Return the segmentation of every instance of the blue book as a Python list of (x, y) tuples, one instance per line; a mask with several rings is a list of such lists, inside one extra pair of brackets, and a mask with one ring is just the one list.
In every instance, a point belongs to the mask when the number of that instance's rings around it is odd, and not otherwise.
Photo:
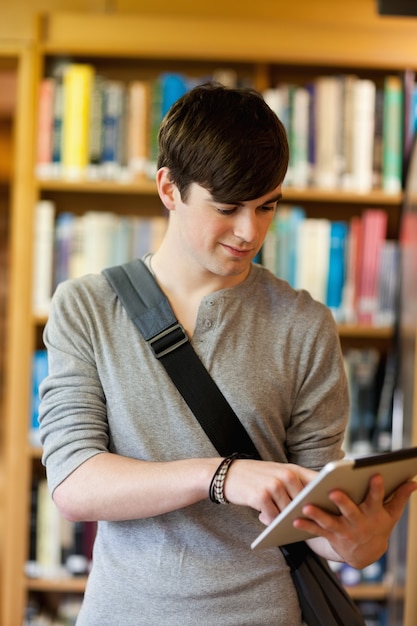
[(275, 272), (278, 277), (286, 281), (294, 288), (296, 283), (297, 259), (297, 249), (298, 231), (300, 223), (305, 219), (305, 211), (300, 207), (285, 205), (281, 205), (277, 212), (275, 219), (276, 241), (276, 268)]
[(298, 256), (298, 249), (299, 227), (302, 222), (306, 219), (306, 214), (304, 209), (300, 207), (292, 207), (290, 214), (288, 228), (288, 275), (287, 280), (291, 286), (295, 287), (296, 283)]
[(348, 230), (348, 225), (344, 222), (332, 222), (330, 232), (329, 266), (326, 299), (326, 304), (333, 312), (337, 320), (340, 316), (346, 272), (346, 245)]
[(161, 76), (162, 82), (162, 118), (168, 112), (171, 107), (180, 97), (186, 93), (188, 89), (187, 80), (183, 75), (174, 73), (165, 73)]
[(32, 387), (31, 410), (30, 418), (29, 439), (31, 445), (36, 446), (40, 446), (39, 427), (38, 417), (40, 401), (39, 394), (39, 387), (41, 383), (46, 377), (48, 373), (47, 351), (45, 349), (35, 350), (32, 359)]

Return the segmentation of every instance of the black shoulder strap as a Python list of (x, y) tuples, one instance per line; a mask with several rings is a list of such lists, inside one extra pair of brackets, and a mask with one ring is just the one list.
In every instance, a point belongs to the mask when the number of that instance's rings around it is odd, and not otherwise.
[(165, 368), (220, 455), (227, 456), (235, 452), (244, 453), (256, 458), (261, 458), (244, 427), (196, 354), (183, 328), (178, 322), (166, 297), (142, 260), (136, 260), (125, 264), (105, 269), (103, 273), (116, 293), (134, 323)]

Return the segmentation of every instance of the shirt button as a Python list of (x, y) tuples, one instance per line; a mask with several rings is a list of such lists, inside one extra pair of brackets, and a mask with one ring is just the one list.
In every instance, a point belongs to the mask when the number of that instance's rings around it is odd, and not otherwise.
[(206, 319), (204, 324), (205, 326), (205, 328), (210, 328), (212, 327), (212, 323), (211, 320), (207, 319)]

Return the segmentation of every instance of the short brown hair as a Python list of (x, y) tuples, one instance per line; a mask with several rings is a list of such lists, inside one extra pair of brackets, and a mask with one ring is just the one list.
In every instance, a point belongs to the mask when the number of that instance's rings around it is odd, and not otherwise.
[(158, 137), (159, 145), (158, 168), (165, 167), (169, 168), (172, 180), (177, 186), (185, 202), (190, 183), (196, 183), (208, 190), (215, 199), (221, 202), (250, 200), (261, 197), (282, 183), (288, 166), (289, 154), (288, 142), (284, 126), (257, 91), (249, 88), (228, 88), (215, 83), (206, 83), (191, 90), (175, 102), (162, 121)]

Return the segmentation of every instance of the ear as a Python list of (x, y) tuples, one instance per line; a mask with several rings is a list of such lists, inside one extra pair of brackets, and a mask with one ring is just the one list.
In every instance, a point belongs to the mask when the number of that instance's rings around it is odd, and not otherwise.
[(157, 171), (156, 176), (156, 182), (158, 193), (163, 204), (168, 210), (175, 210), (176, 203), (176, 199), (178, 196), (178, 191), (176, 187), (175, 183), (172, 182), (170, 175), (170, 170), (166, 167), (162, 167)]

